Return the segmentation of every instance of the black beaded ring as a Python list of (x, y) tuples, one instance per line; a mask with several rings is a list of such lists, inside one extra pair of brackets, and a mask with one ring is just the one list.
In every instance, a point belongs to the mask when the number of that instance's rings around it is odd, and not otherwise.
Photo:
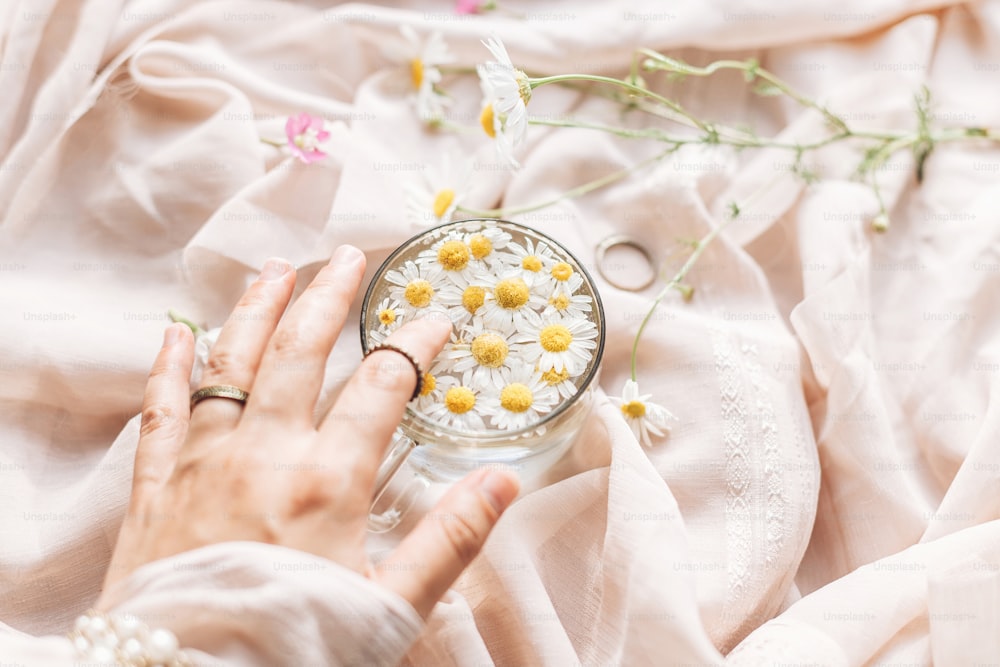
[(405, 357), (411, 364), (417, 376), (416, 386), (410, 399), (412, 401), (420, 395), (423, 388), (424, 380), (424, 373), (415, 357), (401, 347), (388, 343), (382, 343), (371, 348), (365, 355), (366, 358), (373, 353), (382, 350), (386, 350), (395, 352)]

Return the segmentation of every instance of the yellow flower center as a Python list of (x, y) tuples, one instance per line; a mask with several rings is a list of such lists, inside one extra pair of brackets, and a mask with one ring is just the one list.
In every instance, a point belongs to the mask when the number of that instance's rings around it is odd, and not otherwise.
[(563, 293), (560, 293), (553, 296), (549, 299), (549, 303), (557, 310), (561, 311), (566, 309), (569, 305), (571, 301), (569, 296)]
[(645, 416), (646, 412), (646, 408), (645, 404), (639, 401), (632, 401), (622, 405), (621, 408), (622, 413), (627, 417), (636, 418), (641, 418)]
[(437, 258), (440, 264), (447, 270), (456, 271), (464, 269), (468, 263), (470, 258), (470, 252), (467, 246), (461, 241), (454, 240), (443, 243), (439, 250)]
[(482, 110), (480, 117), (480, 123), (484, 132), (491, 138), (496, 138), (496, 133), (494, 125), (494, 110), (492, 104), (487, 104)]
[(451, 412), (457, 414), (462, 414), (467, 412), (473, 408), (476, 402), (475, 394), (468, 388), (461, 386), (456, 386), (449, 389), (446, 393), (444, 403), (447, 409)]
[(419, 308), (426, 307), (432, 300), (434, 293), (434, 289), (428, 281), (423, 279), (416, 279), (407, 284), (404, 293), (404, 297), (411, 306)]
[(521, 263), (523, 269), (533, 272), (538, 272), (543, 268), (542, 261), (535, 255), (530, 255), (523, 258)]
[(462, 303), (464, 307), (470, 314), (474, 314), (484, 304), (486, 292), (484, 288), (477, 286), (469, 286), (464, 291), (462, 297)]
[(566, 368), (562, 371), (557, 371), (553, 368), (551, 368), (543, 373), (542, 374), (542, 378), (550, 387), (561, 383), (569, 378), (569, 372)]
[(573, 339), (571, 332), (564, 325), (555, 324), (544, 327), (539, 334), (539, 341), (544, 350), (555, 353), (567, 351)]
[(509, 348), (504, 338), (494, 333), (483, 333), (478, 336), (472, 341), (471, 348), (472, 355), (478, 364), (491, 368), (497, 368), (502, 366), (509, 352)]
[(436, 389), (436, 378), (430, 372), (425, 372), (423, 376), (423, 384), (420, 392), (420, 396), (427, 396)]
[(505, 409), (512, 412), (522, 413), (528, 410), (533, 404), (533, 393), (526, 385), (519, 383), (513, 383), (508, 385), (501, 391), (500, 398), (500, 405)]
[(573, 273), (572, 267), (568, 263), (560, 262), (555, 264), (551, 270), (551, 274), (556, 280), (565, 281), (571, 277)]
[(415, 58), (410, 62), (411, 72), (411, 78), (413, 87), (415, 90), (419, 90), (422, 84), (424, 77), (424, 64), (420, 58)]
[(497, 303), (503, 308), (510, 310), (518, 309), (525, 305), (528, 301), (530, 297), (530, 293), (529, 289), (524, 281), (518, 278), (501, 280), (494, 289), (494, 297)]
[(469, 246), (472, 252), (473, 257), (480, 260), (486, 257), (492, 252), (493, 248), (492, 242), (486, 236), (479, 234), (475, 234), (469, 241)]
[(455, 200), (455, 193), (453, 189), (446, 188), (438, 191), (433, 202), (433, 212), (435, 216), (440, 219), (445, 215)]
[(386, 326), (393, 324), (396, 320), (396, 315), (395, 310), (390, 308), (382, 309), (378, 314), (378, 318), (381, 323)]

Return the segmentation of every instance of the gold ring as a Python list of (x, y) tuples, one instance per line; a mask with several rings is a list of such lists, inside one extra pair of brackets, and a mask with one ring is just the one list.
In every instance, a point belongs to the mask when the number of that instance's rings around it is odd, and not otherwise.
[[(595, 255), (596, 267), (601, 276), (611, 285), (619, 289), (638, 292), (648, 288), (656, 279), (657, 273), (653, 257), (649, 250), (638, 241), (628, 236), (619, 234), (607, 237), (597, 245)], [(611, 279), (605, 271), (603, 266), (606, 253), (611, 249), (620, 246), (630, 247), (638, 251), (643, 255), (650, 267), (651, 275), (645, 282), (637, 286), (624, 285)]]
[(382, 350), (386, 350), (395, 352), (405, 357), (411, 364), (416, 374), (417, 380), (412, 396), (409, 400), (414, 400), (419, 396), (423, 388), (424, 380), (424, 374), (416, 358), (404, 349), (395, 345), (388, 343), (382, 343), (370, 349), (364, 356), (366, 358), (374, 352)]
[(192, 410), (197, 404), (206, 399), (211, 398), (225, 398), (237, 401), (244, 405), (250, 394), (236, 386), (228, 385), (212, 385), (200, 389), (196, 391), (191, 395), (190, 406)]

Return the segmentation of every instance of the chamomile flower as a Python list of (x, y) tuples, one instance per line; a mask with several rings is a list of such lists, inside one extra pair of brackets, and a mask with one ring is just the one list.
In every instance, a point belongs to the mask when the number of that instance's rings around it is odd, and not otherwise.
[(465, 240), (472, 254), (473, 262), (479, 262), (482, 269), (491, 269), (498, 268), (503, 262), (502, 251), (511, 243), (512, 235), (493, 225), (484, 227), (478, 231), (467, 235)]
[(652, 447), (651, 436), (661, 437), (665, 435), (669, 429), (669, 421), (677, 418), (665, 408), (650, 401), (652, 394), (640, 394), (638, 384), (629, 378), (625, 384), (621, 397), (609, 397), (618, 406), (637, 439), (646, 447)]
[(439, 167), (430, 166), (420, 172), (419, 180), (409, 182), (404, 186), (409, 217), (414, 227), (423, 228), (451, 221), (455, 211), (469, 191), (471, 169), (461, 161), (446, 154)]
[(546, 299), (530, 289), (519, 270), (513, 269), (499, 275), (493, 274), (482, 277), (479, 282), (473, 282), (487, 288), (487, 299), (483, 306), (483, 319), (488, 327), (503, 327), (513, 324), (517, 330), (522, 330), (525, 323), (538, 320), (538, 313), (545, 307)]
[[(572, 319), (588, 318), (592, 308), (592, 299), (589, 295), (572, 293), (581, 285), (570, 285), (565, 286), (570, 289), (557, 288), (549, 298), (546, 307), (542, 313), (542, 317), (550, 317), (556, 315)], [(578, 281), (582, 285), (582, 276), (575, 274)]]
[(438, 377), (431, 372), (425, 372), (423, 375), (423, 382), (420, 393), (411, 403), (415, 410), (422, 413), (429, 411), (436, 403), (440, 403), (444, 399), (444, 394), (438, 381)]
[(390, 334), (401, 326), (406, 315), (404, 308), (398, 301), (389, 297), (385, 297), (379, 304), (376, 309), (376, 316), (379, 323), (377, 327), (369, 331), (369, 339), (375, 344), (381, 344)]
[(510, 370), (505, 370), (502, 374), (503, 383), (498, 393), (489, 393), (482, 399), (483, 413), (488, 416), (493, 426), (505, 430), (516, 430), (524, 428), (538, 421), (541, 416), (551, 411), (559, 399), (558, 391), (542, 379), (540, 374), (529, 364), (521, 363)]
[(554, 263), (546, 269), (547, 277), (547, 286), (550, 291), (550, 295), (559, 292), (566, 293), (572, 295), (579, 287), (583, 283), (583, 279), (568, 262), (559, 260)]
[(442, 376), (437, 378), (437, 390), (441, 392), (441, 400), (432, 404), (424, 413), (426, 417), (444, 426), (463, 431), (481, 431), (487, 429), (481, 412), (480, 393), (477, 389), (463, 385), (457, 378), (450, 376)]
[(487, 294), (487, 289), (482, 286), (473, 284), (461, 275), (454, 280), (443, 286), (438, 294), (438, 302), (447, 309), (448, 316), (458, 329), (468, 324), (474, 316), (481, 315)]
[(505, 254), (508, 262), (512, 265), (522, 269), (522, 277), (529, 286), (533, 288), (544, 285), (548, 286), (551, 281), (550, 269), (559, 260), (548, 245), (541, 240), (537, 244), (530, 238), (525, 238), (524, 246), (513, 241), (507, 245)]
[(512, 342), (515, 331), (511, 325), (494, 328), (485, 325), (482, 319), (474, 318), (472, 323), (463, 329), (458, 340), (448, 345), (441, 355), (442, 360), (454, 374), (461, 375), (463, 384), (486, 390), (497, 391), (502, 386), (504, 370), (510, 370), (520, 359), (520, 346)]
[(513, 155), (513, 150), (524, 140), (527, 130), (527, 113), (526, 108), (531, 96), (531, 84), (526, 74), (514, 66), (503, 44), (496, 37), (492, 37), (484, 44), (496, 60), (477, 66), (485, 101), (480, 118), (481, 126), (488, 136), (494, 139), (499, 157), (513, 166), (520, 166)]
[(436, 293), (445, 283), (442, 271), (436, 267), (425, 265), (418, 265), (412, 261), (406, 261), (402, 267), (386, 272), (385, 279), (389, 284), (389, 291), (390, 297), (401, 303), (405, 303), (416, 313), (429, 308), (433, 308), (435, 304), (434, 299)]
[(451, 63), (454, 59), (449, 52), (441, 33), (435, 32), (429, 35), (424, 42), (410, 26), (403, 26), (399, 29), (407, 43), (390, 57), (409, 68), (410, 88), (410, 98), (414, 104), (419, 118), (425, 121), (439, 120), (443, 115), (444, 110), (450, 103), (450, 99), (439, 90), (438, 86), (442, 78), (439, 66)]
[[(576, 385), (570, 378), (570, 373), (566, 368), (561, 371), (556, 371), (553, 367), (540, 373), (540, 376), (547, 385), (556, 389), (560, 397), (567, 399), (574, 395), (579, 391)], [(536, 365), (536, 371), (540, 370)]]
[(535, 361), (542, 372), (552, 369), (557, 372), (568, 371), (571, 378), (583, 373), (593, 356), (598, 333), (596, 325), (589, 319), (561, 317), (548, 317), (529, 322), (519, 329), (520, 333), (515, 336), (514, 341), (526, 343), (523, 349), (526, 360)]

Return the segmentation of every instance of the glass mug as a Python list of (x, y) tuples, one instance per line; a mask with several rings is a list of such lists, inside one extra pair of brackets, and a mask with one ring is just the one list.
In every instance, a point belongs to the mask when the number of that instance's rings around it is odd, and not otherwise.
[[(448, 223), (429, 229), (405, 242), (386, 259), (376, 272), (365, 294), (361, 312), (361, 345), (364, 354), (380, 342), (373, 333), (379, 331), (379, 304), (385, 303), (393, 286), (386, 278), (386, 274), (401, 267), (440, 241), (460, 234), (509, 233), (512, 241), (526, 247), (527, 240), (536, 251), (550, 250), (554, 258), (568, 265), (583, 278), (575, 292), (590, 298), (591, 307), (587, 318), (596, 326), (595, 346), (587, 366), (571, 380), (577, 391), (568, 397), (559, 394), (559, 400), (550, 412), (516, 430), (462, 430), (442, 424), (414, 409), (413, 401), (407, 408), (377, 475), (368, 528), (374, 532), (384, 532), (395, 527), (422, 491), (433, 482), (455, 482), (475, 469), (492, 466), (512, 468), (524, 480), (541, 474), (565, 453), (582, 427), (592, 404), (605, 342), (603, 306), (592, 279), (576, 258), (558, 243), (540, 232), (509, 221), (489, 219), (475, 219)], [(443, 309), (430, 309), (424, 316), (451, 317)], [(399, 474), (404, 465), (411, 472), (408, 480)]]

